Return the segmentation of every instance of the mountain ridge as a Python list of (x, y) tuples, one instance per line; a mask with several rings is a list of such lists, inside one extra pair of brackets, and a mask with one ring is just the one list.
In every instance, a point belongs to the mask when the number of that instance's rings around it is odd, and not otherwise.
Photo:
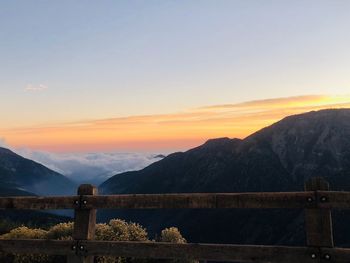
[[(101, 192), (107, 194), (116, 194), (206, 192), (249, 192), (272, 191), (303, 191), (304, 182), (313, 176), (322, 176), (329, 181), (333, 190), (350, 190), (350, 109), (331, 109), (289, 116), (242, 139), (235, 139), (223, 138), (209, 140), (202, 145), (184, 152), (174, 153), (159, 161), (139, 171), (128, 172), (116, 175), (100, 185)], [(305, 236), (301, 229), (303, 218), (300, 212), (275, 211), (271, 212), (265, 211), (206, 211), (182, 210), (177, 212), (167, 211), (112, 211), (100, 213), (100, 218), (104, 220), (116, 216), (142, 223), (152, 231), (157, 232), (160, 226), (165, 227), (172, 225), (179, 226), (183, 232), (191, 241), (198, 242), (260, 243), (267, 244), (277, 243), (290, 244), (299, 244), (305, 242)], [(335, 218), (335, 228), (350, 230), (350, 228), (340, 223)], [(220, 235), (213, 230), (203, 234), (203, 229), (207, 229), (217, 228), (224, 233)], [(274, 222), (276, 229), (269, 228), (266, 222)], [(348, 242), (343, 238), (338, 236), (339, 242)], [(289, 226), (288, 231), (279, 221)], [(293, 230), (291, 226), (297, 227), (298, 231)], [(253, 233), (252, 229), (260, 229)]]
[(27, 195), (25, 194), (34, 195), (50, 195), (73, 194), (76, 190), (76, 184), (63, 175), (51, 170), (43, 165), (32, 160), (25, 158), (6, 148), (0, 147), (0, 179), (2, 183), (2, 192), (0, 188), (0, 194), (13, 195), (13, 194), (20, 195)]

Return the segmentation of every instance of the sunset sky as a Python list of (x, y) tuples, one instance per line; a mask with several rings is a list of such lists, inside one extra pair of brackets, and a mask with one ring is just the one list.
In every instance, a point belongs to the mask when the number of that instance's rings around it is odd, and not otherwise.
[(57, 152), (122, 151), (164, 151), (185, 150), (214, 137), (243, 137), (288, 115), (325, 108), (350, 107), (350, 1), (330, 0), (291, 1), (269, 0), (237, 1), (233, 0), (201, 1), (132, 0), (124, 1), (40, 1), (0, 1), (0, 144), (14, 148), (26, 148)]

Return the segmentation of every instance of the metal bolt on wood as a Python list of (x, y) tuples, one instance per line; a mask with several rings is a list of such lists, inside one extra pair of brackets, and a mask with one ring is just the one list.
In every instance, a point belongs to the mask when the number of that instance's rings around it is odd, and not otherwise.
[(320, 199), (321, 202), (327, 202), (327, 197), (326, 196), (322, 196)]
[(307, 200), (310, 204), (311, 203), (313, 202), (313, 198), (312, 197), (308, 197)]
[[(87, 184), (82, 184), (78, 190), (78, 194), (80, 197), (79, 207), (75, 209), (75, 217), (73, 234), (73, 238), (77, 243), (80, 251), (84, 251), (85, 249), (84, 245), (79, 245), (79, 242), (83, 240), (93, 240), (95, 236), (96, 218), (96, 209), (82, 209), (81, 204), (82, 196), (92, 196), (97, 195), (97, 188), (91, 185)], [(67, 258), (68, 263), (94, 263), (94, 256), (86, 256), (78, 254), (78, 255), (71, 256)], [(85, 199), (83, 203), (87, 202)]]
[[(311, 247), (334, 247), (333, 237), (332, 222), (331, 213), (330, 209), (320, 209), (317, 207), (305, 209), (305, 226), (307, 241), (307, 245)], [(329, 184), (322, 178), (318, 177), (314, 177), (305, 183), (305, 191), (314, 191), (316, 196), (315, 200), (320, 200), (320, 201), (324, 200), (323, 196), (319, 199), (317, 197), (317, 191), (329, 191)]]

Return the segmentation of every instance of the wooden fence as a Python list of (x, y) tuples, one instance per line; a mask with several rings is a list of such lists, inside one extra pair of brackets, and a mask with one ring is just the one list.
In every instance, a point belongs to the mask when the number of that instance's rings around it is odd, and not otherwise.
[[(304, 192), (245, 193), (174, 194), (109, 195), (99, 196), (96, 188), (90, 185), (80, 185), (77, 196), (57, 197), (0, 197), (0, 209), (75, 209), (75, 221), (72, 241), (48, 240), (0, 240), (0, 251), (8, 253), (21, 253), (59, 255), (67, 255), (67, 263), (92, 263), (95, 255), (116, 256), (140, 258), (177, 259), (190, 259), (239, 262), (294, 263), (338, 262), (343, 263), (350, 262), (350, 249), (334, 247), (332, 230), (331, 209), (350, 209), (350, 192), (341, 192), (329, 191), (329, 184), (321, 178), (313, 178), (306, 183)], [(259, 209), (278, 208), (288, 208), (305, 209), (305, 228), (307, 240), (307, 246), (303, 247), (217, 244), (176, 244), (156, 242), (128, 242), (94, 241), (97, 208), (102, 209), (117, 208), (130, 209), (143, 209), (186, 208), (190, 209), (207, 208), (224, 208), (228, 209), (241, 208), (255, 208)]]

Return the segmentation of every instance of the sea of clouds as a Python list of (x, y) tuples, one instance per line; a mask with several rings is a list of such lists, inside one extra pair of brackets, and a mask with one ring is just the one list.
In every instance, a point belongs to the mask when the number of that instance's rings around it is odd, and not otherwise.
[(163, 155), (148, 153), (119, 153), (121, 152), (108, 153), (52, 153), (40, 151), (36, 151), (25, 149), (17, 149), (15, 152), (24, 157), (35, 161), (44, 165), (49, 168), (66, 176), (78, 183), (90, 183), (98, 185), (113, 175), (127, 171), (138, 170), (143, 168), (158, 160), (162, 159)]

